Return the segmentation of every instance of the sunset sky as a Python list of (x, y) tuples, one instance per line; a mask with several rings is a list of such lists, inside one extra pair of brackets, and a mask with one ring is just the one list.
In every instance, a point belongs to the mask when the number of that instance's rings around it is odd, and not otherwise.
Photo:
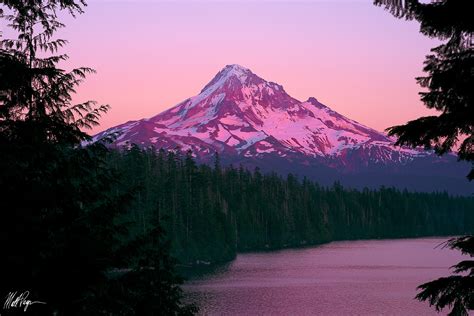
[(228, 1), (165, 1), (153, 0), (135, 1), (90, 0), (85, 14), (65, 20), (67, 27), (58, 35), (71, 43), (65, 48), (71, 59), (67, 66), (91, 66), (99, 72), (87, 80), (78, 91), (77, 101), (92, 99), (112, 105), (112, 110), (103, 118), (101, 126), (92, 131), (96, 132), (123, 122), (152, 116), (199, 92), (216, 73), (227, 64), (240, 64), (267, 80), (282, 84), (287, 92), (297, 99), (304, 100), (311, 96), (344, 115), (379, 130), (429, 113), (422, 105), (417, 94), (419, 90), (414, 78), (420, 76), (424, 57), (437, 42), (418, 34), (418, 24), (396, 19), (381, 8), (373, 6), (372, 0), (360, 1), (276, 1), (254, 0)]

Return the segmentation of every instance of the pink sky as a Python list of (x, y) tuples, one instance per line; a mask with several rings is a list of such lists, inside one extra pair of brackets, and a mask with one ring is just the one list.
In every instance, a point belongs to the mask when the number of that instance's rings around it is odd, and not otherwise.
[(273, 1), (257, 0), (225, 1), (166, 1), (150, 0), (136, 1), (90, 0), (85, 14), (76, 19), (66, 18), (67, 28), (59, 35), (71, 42), (65, 49), (71, 58), (70, 65), (94, 67), (99, 73), (88, 78), (78, 91), (77, 101), (92, 99), (112, 105), (111, 111), (102, 119), (100, 127), (93, 129), (94, 133), (123, 122), (152, 116), (199, 92), (216, 73), (227, 64), (241, 64), (265, 79), (282, 84), (287, 92), (297, 99), (304, 100), (312, 96), (343, 115), (379, 130), (429, 113), (419, 100), (417, 93), (419, 89), (414, 78), (420, 75), (424, 56), (437, 43), (418, 34), (418, 24), (395, 19), (381, 8), (373, 6), (371, 1)]

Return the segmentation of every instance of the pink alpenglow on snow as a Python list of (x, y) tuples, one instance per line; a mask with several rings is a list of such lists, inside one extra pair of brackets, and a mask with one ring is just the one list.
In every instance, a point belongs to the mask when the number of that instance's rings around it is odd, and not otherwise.
[(376, 148), (379, 153), (374, 159), (392, 159), (395, 153), (398, 159), (406, 159), (429, 154), (424, 151), (393, 147), (393, 141), (384, 134), (345, 117), (332, 110), (312, 97), (303, 102), (296, 99), (287, 94), (282, 86), (276, 83), (267, 81), (254, 74), (251, 70), (235, 64), (226, 66), (202, 89), (201, 93), (153, 117), (123, 124), (97, 135), (95, 139), (114, 133), (118, 134), (115, 146), (125, 146), (133, 143), (143, 146), (172, 149), (178, 146), (182, 150), (190, 150), (199, 155), (208, 154), (216, 151), (233, 153), (247, 157), (271, 153), (283, 157), (293, 153), (297, 153), (312, 157), (322, 156), (333, 157), (344, 156), (346, 151), (362, 148)]
[(437, 43), (418, 33), (419, 23), (398, 20), (369, 0), (340, 0), (336, 1), (318, 0), (286, 1), (274, 0), (174, 0), (89, 0), (86, 13), (74, 19), (66, 17), (64, 21), (67, 27), (57, 35), (71, 42), (64, 50), (71, 58), (65, 68), (85, 65), (97, 69), (97, 74), (91, 76), (79, 87), (77, 101), (93, 100), (111, 105), (111, 110), (100, 121), (101, 125), (93, 130), (94, 134), (126, 121), (154, 115), (198, 92), (203, 83), (227, 63), (237, 63), (248, 67), (262, 76), (284, 84), (287, 93), (300, 100), (306, 100), (308, 96), (315, 95), (320, 102), (331, 105), (332, 109), (379, 131), (429, 113), (418, 98), (420, 89), (414, 78), (421, 75), (424, 58)]
[[(347, 181), (349, 173), (359, 178), (355, 182), (362, 185), (388, 185), (424, 187), (416, 181), (422, 180), (430, 184), (425, 190), (453, 190), (459, 186), (448, 181), (438, 181), (434, 178), (439, 170), (445, 170), (448, 174), (453, 170), (449, 168), (434, 168), (440, 163), (458, 167), (453, 156), (439, 158), (431, 152), (418, 149), (394, 147), (394, 141), (385, 134), (339, 114), (313, 97), (303, 101), (290, 96), (280, 84), (265, 80), (244, 67), (235, 64), (224, 67), (198, 94), (159, 114), (149, 118), (128, 122), (109, 129), (95, 136), (94, 141), (107, 136), (115, 137), (112, 147), (128, 148), (132, 143), (144, 148), (191, 150), (199, 161), (210, 162), (218, 152), (226, 164), (243, 164), (251, 168), (257, 166), (268, 171), (276, 171), (284, 174), (290, 172), (311, 177), (321, 182), (329, 183), (343, 178)], [(438, 182), (447, 187), (432, 187), (431, 184)], [(372, 177), (375, 182), (367, 183)]]

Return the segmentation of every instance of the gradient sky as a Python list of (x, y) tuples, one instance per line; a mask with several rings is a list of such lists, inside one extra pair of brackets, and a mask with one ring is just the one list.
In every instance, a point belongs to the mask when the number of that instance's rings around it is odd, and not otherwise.
[(65, 51), (72, 57), (68, 66), (91, 66), (99, 72), (88, 78), (78, 91), (77, 101), (92, 99), (112, 105), (112, 109), (101, 121), (101, 127), (93, 129), (93, 133), (126, 121), (152, 116), (199, 92), (225, 64), (241, 64), (265, 79), (282, 84), (287, 92), (297, 99), (304, 100), (312, 96), (342, 114), (378, 130), (386, 128), (429, 113), (418, 99), (419, 88), (413, 78), (420, 76), (424, 57), (437, 42), (419, 35), (417, 23), (398, 20), (382, 9), (373, 5), (371, 0), (361, 1), (276, 1), (254, 0), (226, 1), (167, 1), (151, 0), (135, 1), (89, 0), (86, 13), (74, 19), (68, 17), (64, 20), (67, 26), (58, 36), (71, 41)]

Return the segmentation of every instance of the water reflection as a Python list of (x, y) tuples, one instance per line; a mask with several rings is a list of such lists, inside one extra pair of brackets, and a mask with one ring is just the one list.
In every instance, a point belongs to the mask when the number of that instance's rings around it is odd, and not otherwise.
[(243, 254), (238, 256), (234, 262), (211, 271), (204, 271), (187, 282), (184, 288), (188, 299), (198, 301), (203, 315), (432, 315), (437, 313), (426, 304), (413, 300), (417, 285), (449, 273), (449, 267), (464, 258), (459, 253), (437, 246), (447, 238), (426, 238), (419, 239), (355, 241), (349, 242), (336, 242), (317, 247), (273, 252)]

